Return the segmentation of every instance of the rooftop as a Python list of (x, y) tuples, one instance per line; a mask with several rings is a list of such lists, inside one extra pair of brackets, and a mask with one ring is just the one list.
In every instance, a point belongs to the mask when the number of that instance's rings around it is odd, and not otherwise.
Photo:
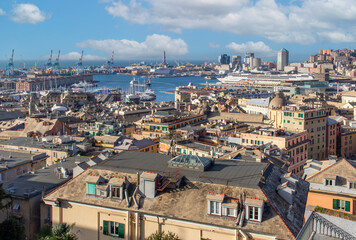
[(226, 160), (216, 159), (215, 164), (203, 172), (199, 172), (180, 168), (170, 168), (167, 161), (171, 160), (170, 156), (156, 153), (144, 152), (128, 152), (126, 151), (121, 153), (117, 154), (93, 167), (93, 169), (119, 171), (129, 173), (136, 173), (139, 171), (143, 171), (156, 172), (162, 175), (175, 175), (186, 176), (192, 181), (197, 181), (209, 183), (224, 184), (228, 183), (233, 186), (253, 188), (257, 189), (262, 175), (261, 174), (267, 165), (267, 163), (249, 162), (234, 160)]
[(0, 171), (12, 168), (28, 163), (41, 159), (47, 158), (48, 157), (44, 154), (31, 154), (24, 152), (20, 152), (8, 151), (0, 150)]
[(68, 146), (70, 150), (71, 149), (72, 143), (68, 143), (64, 144), (65, 143), (59, 144), (55, 144), (44, 142), (40, 142), (30, 137), (21, 137), (17, 138), (3, 141), (0, 141), (0, 147), (5, 146), (3, 145), (18, 146), (27, 147), (43, 149), (50, 149), (62, 151), (68, 151)]
[[(61, 185), (69, 180), (72, 173), (71, 169), (76, 166), (75, 159), (67, 159), (64, 161), (36, 171), (32, 174), (23, 175), (15, 179), (4, 182), (3, 187), (8, 192), (12, 194), (12, 196), (23, 197), (30, 197), (35, 196), (42, 193), (43, 189), (46, 192), (56, 187)], [(60, 172), (63, 174), (60, 169), (62, 166), (65, 170), (68, 177), (60, 176)]]

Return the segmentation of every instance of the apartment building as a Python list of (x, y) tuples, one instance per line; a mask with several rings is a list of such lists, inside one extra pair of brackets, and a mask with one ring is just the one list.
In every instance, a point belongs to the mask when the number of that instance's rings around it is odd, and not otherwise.
[(312, 205), (334, 210), (352, 215), (356, 214), (356, 160), (349, 160), (344, 159), (334, 162), (319, 163), (319, 171), (317, 171), (308, 175), (306, 179), (310, 184), (307, 205)]
[(46, 153), (37, 153), (31, 154), (27, 152), (21, 151), (13, 151), (0, 150), (0, 182), (9, 181), (26, 174), (29, 172), (34, 171), (46, 166), (46, 162), (48, 157)]
[(274, 127), (279, 128), (283, 128), (287, 130), (303, 130), (307, 131), (310, 140), (309, 157), (316, 159), (324, 159), (326, 156), (326, 121), (327, 115), (325, 109), (321, 108), (313, 109), (303, 105), (292, 104), (294, 105), (283, 106), (275, 108), (270, 109), (270, 115), (271, 123)]
[(15, 178), (3, 183), (3, 188), (11, 197), (11, 204), (9, 208), (0, 211), (0, 220), (1, 222), (9, 216), (16, 218), (24, 225), (27, 239), (35, 239), (35, 234), (39, 231), (41, 226), (47, 225), (51, 225), (52, 221), (51, 212), (51, 208), (42, 204), (42, 197), (47, 193), (58, 187), (71, 179), (72, 175), (72, 168), (76, 167), (75, 159), (68, 159), (65, 161), (52, 165), (52, 166), (34, 170), (20, 178)]
[(142, 132), (143, 137), (160, 137), (163, 135), (168, 134), (173, 130), (189, 125), (197, 124), (203, 122), (206, 118), (205, 114), (184, 113), (178, 112), (174, 113), (162, 112), (157, 112), (143, 118), (142, 123), (143, 127)]
[(21, 151), (26, 152), (32, 154), (44, 153), (48, 156), (47, 161), (47, 166), (51, 165), (61, 159), (67, 158), (72, 155), (76, 155), (78, 153), (78, 149), (75, 143), (71, 141), (64, 143), (50, 143), (43, 141), (42, 142), (30, 137), (19, 137), (19, 138), (2, 141), (0, 143), (0, 149), (7, 151)]
[(337, 155), (337, 151), (338, 143), (340, 132), (340, 126), (337, 121), (331, 118), (327, 118), (326, 134), (326, 156), (335, 155)]
[(260, 146), (266, 144), (271, 144), (275, 145), (291, 157), (289, 170), (290, 171), (300, 176), (303, 174), (303, 167), (305, 162), (308, 158), (309, 144), (308, 134), (307, 131), (290, 131), (282, 129), (270, 128), (258, 128), (249, 132), (241, 133), (241, 146), (253, 146), (255, 145)]
[(64, 223), (70, 224), (75, 223), (74, 231), (80, 239), (144, 239), (158, 230), (165, 231), (170, 231), (178, 235), (180, 239), (284, 239), (294, 239), (303, 224), (303, 218), (308, 189), (308, 184), (294, 175), (290, 174), (275, 166), (264, 163), (218, 159), (214, 162), (206, 158), (190, 155), (181, 155), (171, 159), (170, 156), (152, 153), (132, 152), (123, 152), (102, 162), (81, 174), (65, 185), (44, 197), (44, 202), (52, 208), (52, 218), (53, 224)]

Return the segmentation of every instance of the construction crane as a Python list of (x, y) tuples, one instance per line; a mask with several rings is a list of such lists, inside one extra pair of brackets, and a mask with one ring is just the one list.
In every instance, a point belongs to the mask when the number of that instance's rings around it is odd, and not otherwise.
[(10, 59), (9, 60), (7, 74), (5, 75), (9, 76), (13, 76), (14, 74), (14, 61), (13, 63), (14, 55), (14, 49), (12, 49), (12, 55)]
[(83, 67), (82, 69), (83, 63), (83, 55), (84, 51), (82, 50), (81, 56), (77, 65), (77, 67), (76, 71), (77, 75), (81, 73), (82, 71), (83, 73)]
[(60, 55), (60, 51), (59, 49), (58, 55), (55, 62), (54, 67), (57, 69), (59, 69), (59, 63)]

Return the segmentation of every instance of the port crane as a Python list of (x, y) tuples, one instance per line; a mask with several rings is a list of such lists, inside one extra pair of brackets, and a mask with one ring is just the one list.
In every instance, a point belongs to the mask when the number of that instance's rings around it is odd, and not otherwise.
[(51, 73), (52, 69), (52, 61), (53, 51), (52, 49), (48, 60), (46, 66), (46, 72), (50, 71)]
[(59, 70), (59, 63), (60, 55), (60, 51), (59, 49), (58, 56), (57, 57), (54, 65), (55, 69)]
[(14, 61), (13, 63), (14, 55), (14, 49), (12, 49), (12, 55), (10, 59), (9, 60), (7, 72), (7, 74), (5, 75), (10, 76), (14, 76)]
[(107, 62), (108, 66), (108, 72), (113, 73), (114, 58), (114, 51), (112, 51), (112, 55), (110, 60)]
[(81, 73), (82, 71), (83, 73), (83, 55), (84, 51), (82, 50), (81, 56), (77, 65), (77, 69), (76, 70), (77, 75)]

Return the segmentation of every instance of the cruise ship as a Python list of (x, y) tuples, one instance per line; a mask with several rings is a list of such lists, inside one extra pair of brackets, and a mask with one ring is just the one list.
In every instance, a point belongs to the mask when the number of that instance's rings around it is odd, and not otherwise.
[(308, 73), (298, 74), (283, 74), (263, 71), (255, 72), (247, 72), (240, 71), (236, 72), (233, 72), (222, 78), (218, 78), (219, 81), (225, 84), (237, 84), (249, 82), (260, 85), (278, 85), (282, 82), (286, 82), (307, 81), (314, 81), (315, 79), (313, 75)]

